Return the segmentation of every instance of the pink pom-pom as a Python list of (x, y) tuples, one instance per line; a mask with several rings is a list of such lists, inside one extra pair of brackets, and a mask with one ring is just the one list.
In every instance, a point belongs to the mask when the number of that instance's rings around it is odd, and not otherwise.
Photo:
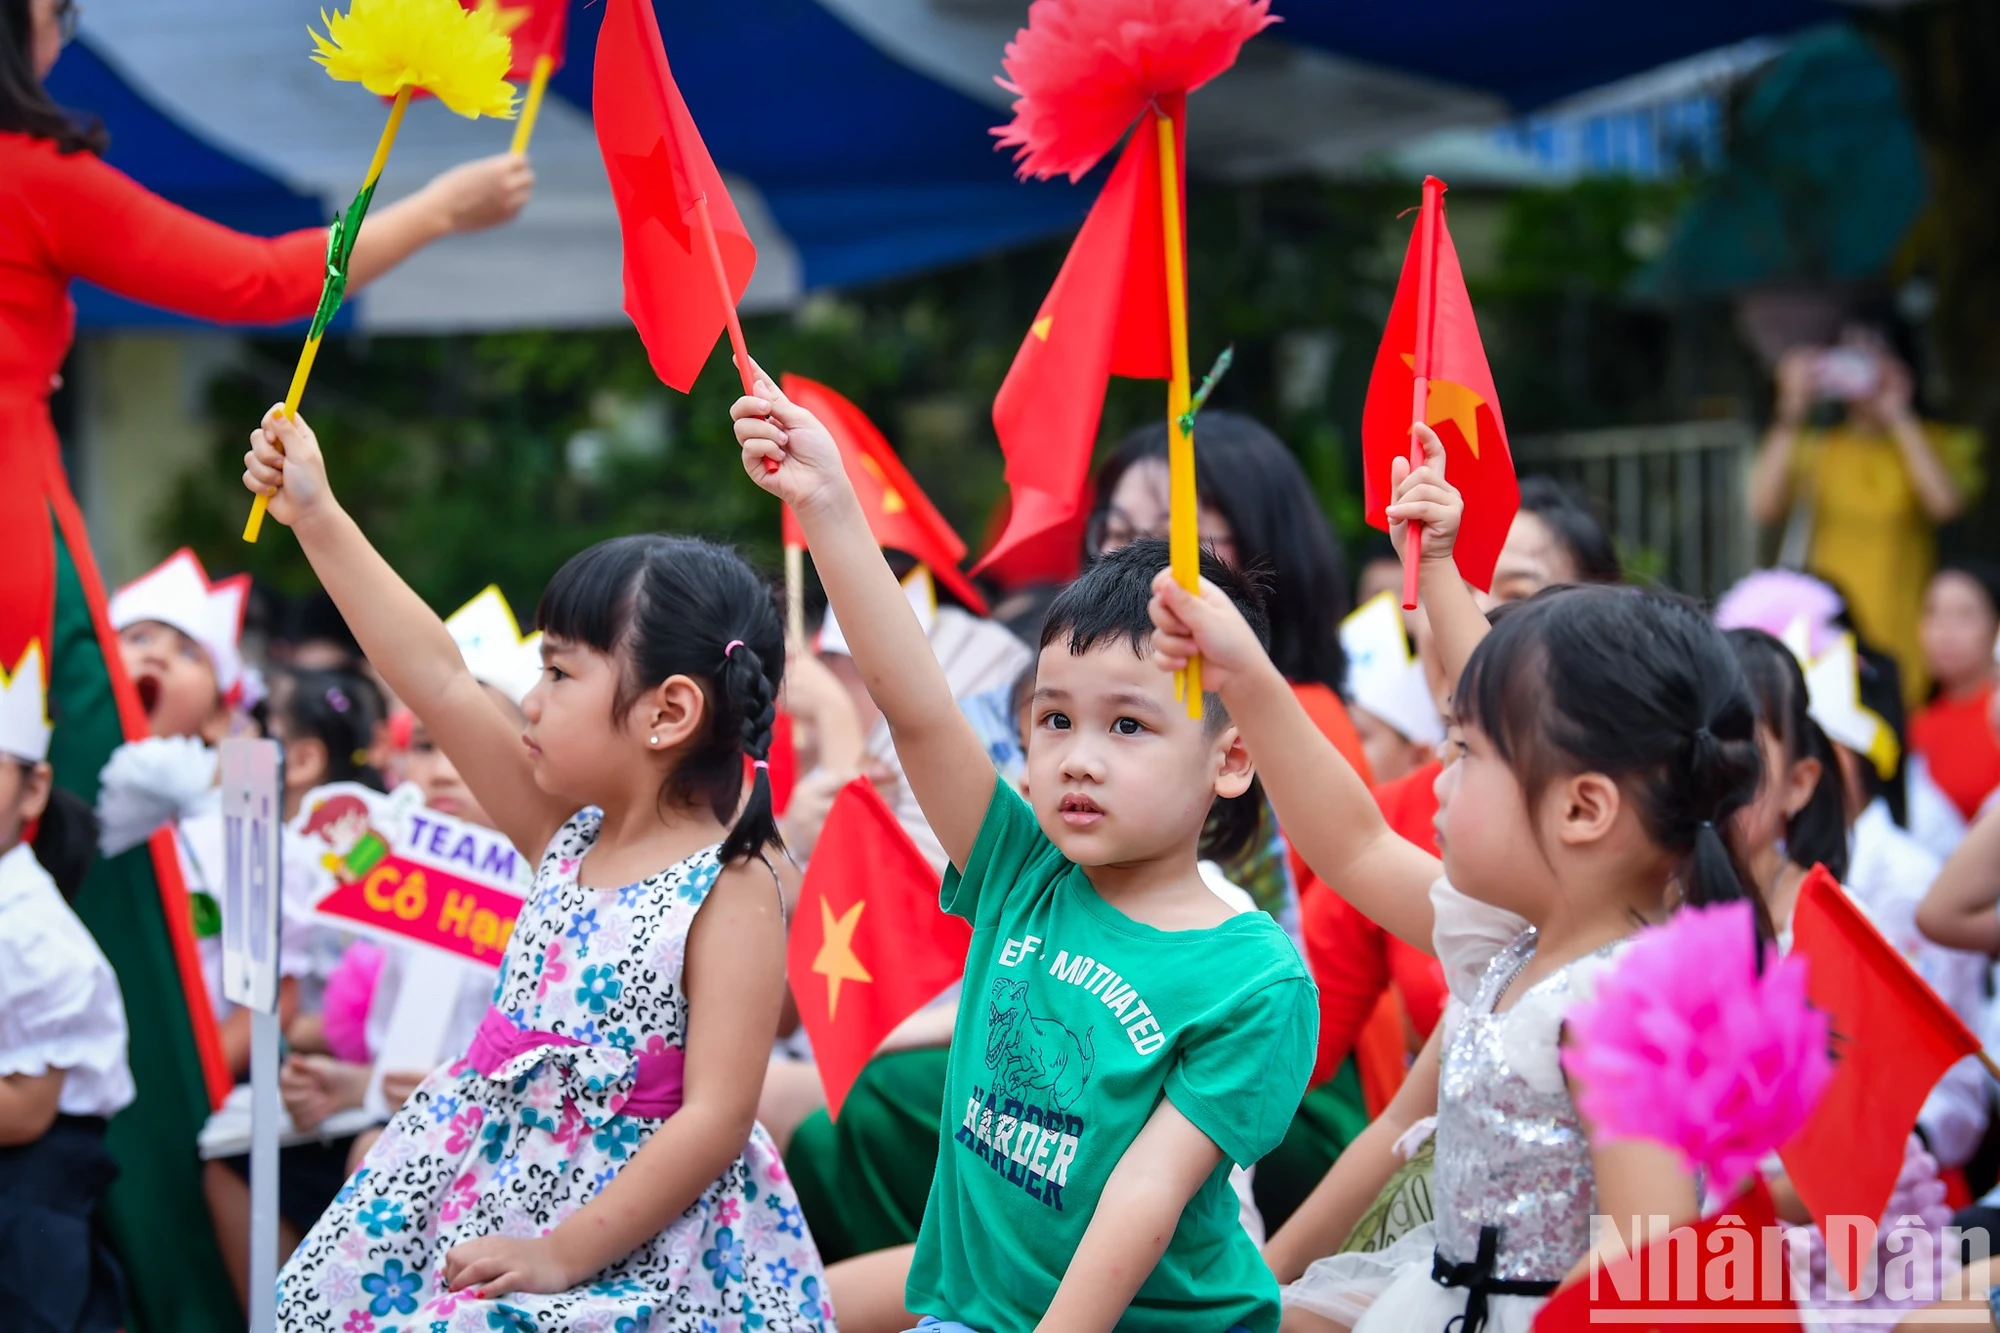
[(366, 1037), (367, 1019), (385, 956), (381, 948), (367, 941), (358, 941), (345, 952), (328, 977), (323, 993), (322, 1012), (322, 1030), (329, 1052), (342, 1061), (361, 1064), (371, 1063), (372, 1056)]
[(1838, 637), (1834, 622), (1845, 610), (1842, 598), (1832, 587), (1810, 575), (1782, 568), (1755, 571), (1734, 584), (1717, 603), (1714, 618), (1721, 629), (1756, 628), (1781, 639), (1795, 622), (1805, 619), (1809, 632), (1809, 649), (1816, 657)]
[(1563, 1067), (1580, 1082), (1578, 1107), (1608, 1139), (1646, 1138), (1676, 1149), (1690, 1169), (1704, 1172), (1714, 1193), (1732, 1196), (1765, 1156), (1793, 1137), (1804, 1124), (1832, 1076), (1828, 1016), (1810, 1006), (1806, 993), (1806, 960), (1767, 952), (1761, 976), (1756, 969), (1755, 922), (1747, 902), (1681, 910), (1669, 924), (1643, 932), (1605, 976), (1594, 997), (1571, 1012)]
[(1046, 178), (1062, 173), (1077, 181), (1114, 146), (1136, 118), (1158, 97), (1194, 90), (1232, 66), (1243, 43), (1279, 19), (1269, 13), (1270, 0), (1034, 0), (1027, 25), (1006, 48), (1001, 86), (1017, 94), (1012, 122), (994, 130), (1001, 146), (1015, 147), (1021, 175)]

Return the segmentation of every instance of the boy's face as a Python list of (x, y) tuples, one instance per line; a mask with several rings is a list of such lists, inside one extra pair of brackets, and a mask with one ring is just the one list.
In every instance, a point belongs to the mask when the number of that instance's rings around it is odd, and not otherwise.
[(157, 621), (140, 621), (120, 631), (121, 653), (126, 670), (137, 688), (155, 737), (188, 736), (214, 742), (226, 736), (228, 719), (215, 672), (206, 650), (180, 631)]
[(1242, 795), (1252, 781), (1253, 767), (1233, 725), (1215, 729), (1188, 717), (1186, 707), (1173, 698), (1172, 677), (1135, 652), (1129, 640), (1108, 641), (1079, 656), (1060, 637), (1041, 653), (1029, 714), (1026, 783), (1041, 828), (1069, 860), (1083, 866), (1121, 866), (1194, 853), (1214, 798)]

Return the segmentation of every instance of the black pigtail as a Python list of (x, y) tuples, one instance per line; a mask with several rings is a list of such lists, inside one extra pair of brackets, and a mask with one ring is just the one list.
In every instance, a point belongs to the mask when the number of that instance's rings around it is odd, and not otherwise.
[[(726, 649), (723, 667), (718, 677), (726, 708), (719, 711), (719, 723), (725, 726), (728, 716), (738, 719), (742, 752), (753, 761), (753, 781), (740, 811), (731, 810), (736, 816), (719, 855), (724, 864), (761, 855), (768, 846), (784, 850), (776, 820), (768, 764), (776, 713), (776, 692), (783, 665), (781, 655), (776, 676), (768, 672), (758, 652), (738, 639)], [(718, 818), (727, 819), (729, 813), (718, 809)]]

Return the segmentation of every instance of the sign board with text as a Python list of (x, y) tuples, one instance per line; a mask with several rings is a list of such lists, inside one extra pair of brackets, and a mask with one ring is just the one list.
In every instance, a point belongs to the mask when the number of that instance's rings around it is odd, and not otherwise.
[(416, 787), (406, 784), (387, 796), (351, 782), (317, 788), (304, 798), (293, 827), (319, 857), (332, 882), (316, 899), (316, 913), (344, 928), (364, 931), (394, 942), (412, 943), (466, 962), (497, 969), (533, 880), (534, 864), (499, 833), (426, 808)]

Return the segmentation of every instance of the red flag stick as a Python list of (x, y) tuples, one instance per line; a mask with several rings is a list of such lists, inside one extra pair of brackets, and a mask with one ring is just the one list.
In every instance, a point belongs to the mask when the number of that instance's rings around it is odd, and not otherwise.
[[(1423, 448), (1414, 435), (1414, 426), (1425, 422), (1435, 314), (1435, 272), (1437, 256), (1438, 221), (1444, 185), (1437, 177), (1425, 176), (1419, 222), (1421, 237), (1416, 339), (1413, 354), (1414, 381), (1410, 457), (1412, 469), (1424, 462)], [(1403, 609), (1414, 610), (1418, 604), (1418, 577), (1421, 560), (1422, 526), (1413, 522), (1407, 526), (1404, 558)]]
[[(704, 193), (696, 199), (697, 218), (724, 308), (728, 333), (744, 392), (749, 395), (754, 393), (751, 362)], [(789, 542), (785, 546), (786, 632), (794, 642), (804, 642), (803, 579), (803, 549)], [(779, 466), (776, 460), (766, 460), (766, 474), (775, 472)]]

